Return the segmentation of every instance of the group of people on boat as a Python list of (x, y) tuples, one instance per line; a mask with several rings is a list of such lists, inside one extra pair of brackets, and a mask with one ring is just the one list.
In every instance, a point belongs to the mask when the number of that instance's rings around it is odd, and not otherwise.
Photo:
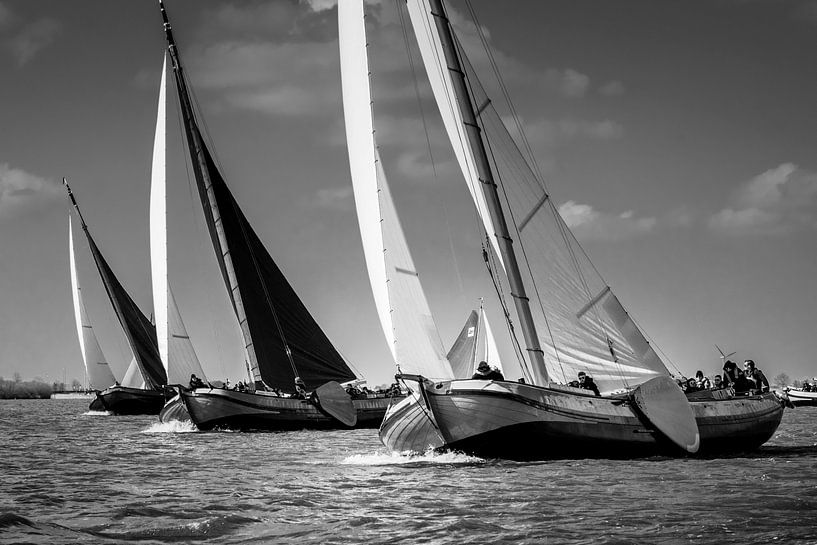
[(729, 359), (725, 361), (723, 367), (723, 375), (717, 374), (711, 380), (703, 374), (701, 370), (697, 370), (695, 378), (683, 379), (678, 379), (679, 387), (686, 393), (708, 390), (733, 389), (736, 394), (747, 394), (768, 392), (770, 388), (768, 380), (763, 372), (757, 368), (753, 360), (748, 359), (743, 362), (743, 369), (738, 368), (737, 364)]
[(365, 386), (359, 388), (353, 384), (348, 385), (345, 389), (348, 395), (353, 399), (379, 398), (386, 397), (398, 397), (402, 395), (399, 384), (395, 382), (387, 388), (378, 388), (374, 390), (371, 390)]

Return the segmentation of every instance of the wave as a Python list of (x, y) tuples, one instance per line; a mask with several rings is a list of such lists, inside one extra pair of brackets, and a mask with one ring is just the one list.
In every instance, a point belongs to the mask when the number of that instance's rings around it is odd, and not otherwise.
[(83, 413), (82, 412), (83, 416), (110, 416), (114, 415), (111, 412), (107, 411), (100, 411), (90, 410)]
[(345, 458), (340, 462), (343, 465), (378, 466), (399, 465), (451, 464), (480, 464), (487, 461), (481, 458), (454, 451), (450, 452), (437, 452), (430, 450), (420, 454), (390, 453), (354, 454)]
[(141, 431), (144, 433), (149, 434), (158, 433), (191, 433), (199, 431), (193, 423), (188, 421), (171, 420), (167, 422), (156, 422), (146, 429)]

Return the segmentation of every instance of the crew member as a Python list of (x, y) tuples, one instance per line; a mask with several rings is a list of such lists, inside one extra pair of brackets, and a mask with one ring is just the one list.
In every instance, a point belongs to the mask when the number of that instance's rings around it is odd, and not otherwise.
[(477, 380), (492, 380), (503, 381), (504, 377), (502, 373), (497, 369), (492, 369), (486, 361), (481, 361), (477, 367), (477, 371), (472, 377), (472, 379)]
[(592, 377), (587, 376), (585, 372), (582, 371), (578, 373), (579, 388), (593, 391), (596, 396), (600, 396), (600, 392)]

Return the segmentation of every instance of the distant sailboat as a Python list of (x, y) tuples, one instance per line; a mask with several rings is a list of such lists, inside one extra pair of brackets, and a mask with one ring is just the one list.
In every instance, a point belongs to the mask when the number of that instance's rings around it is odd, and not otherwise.
[[(355, 380), (356, 376), (313, 318), (273, 260), (236, 202), (217, 167), (201, 135), (164, 5), (160, 2), (161, 9), (193, 170), (210, 236), (244, 341), (252, 382), (249, 391), (203, 388), (181, 392), (181, 396), (194, 423), (201, 429), (224, 426), (240, 429), (273, 429), (351, 427), (378, 427), (389, 402), (387, 398), (351, 399), (339, 383)], [(299, 388), (312, 393), (302, 400), (290, 395), (301, 395)]]
[[(135, 361), (140, 377), (134, 372), (127, 373), (126, 377), (134, 382), (130, 385), (112, 384), (97, 394), (97, 398), (91, 404), (91, 410), (106, 410), (116, 414), (158, 414), (164, 404), (163, 385), (167, 382), (166, 375), (159, 356), (154, 326), (140, 310), (122, 286), (101, 253), (89, 231), (73, 194), (65, 178), (64, 184), (73, 205), (79, 217), (93, 257), (111, 303), (124, 331)], [(141, 377), (141, 383), (138, 387), (134, 384), (138, 382)], [(73, 292), (79, 293), (76, 287)]]
[[(779, 425), (783, 408), (774, 394), (752, 396), (712, 395), (688, 400), (670, 377), (666, 367), (587, 258), (511, 138), (455, 38), (440, 0), (408, 0), (408, 11), (438, 106), (476, 207), (490, 236), (490, 248), (499, 264), (494, 273), (503, 275), (510, 287), (527, 356), (519, 358), (525, 382), (472, 380), (459, 369), (454, 377), (449, 362), (434, 356), (406, 367), (397, 356), (399, 378), (415, 385), (410, 397), (390, 408), (380, 429), (381, 440), (393, 451), (421, 451), (429, 448), (456, 449), (481, 455), (520, 458), (706, 453), (754, 448), (769, 439)], [(350, 162), (354, 182), (383, 172), (374, 143), (362, 0), (339, 2), (341, 57)], [(602, 390), (602, 396), (566, 384), (580, 371), (590, 372)], [(384, 257), (365, 251), (376, 301), (382, 309), (373, 271), (382, 270)], [(391, 324), (394, 331), (385, 331), (388, 341), (413, 331), (408, 320)], [(372, 199), (357, 204), (376, 214)], [(383, 233), (388, 229), (389, 217), (382, 216)], [(429, 342), (435, 338), (435, 332), (426, 327)], [(349, 123), (363, 127), (352, 134)], [(347, 101), (347, 90), (358, 98)], [(384, 256), (391, 250), (386, 241)], [(502, 183), (503, 197), (496, 190)], [(490, 141), (491, 157), (485, 150)]]

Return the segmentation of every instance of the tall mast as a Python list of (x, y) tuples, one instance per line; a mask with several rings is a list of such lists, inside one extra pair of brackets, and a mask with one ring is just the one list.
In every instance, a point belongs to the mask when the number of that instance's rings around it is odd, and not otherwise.
[(506, 271), (516, 310), (519, 317), (528, 352), (533, 364), (533, 374), (538, 384), (546, 384), (548, 380), (543, 351), (540, 346), (539, 341), (513, 245), (484, 144), (481, 137), (481, 129), (477, 122), (475, 112), (451, 31), (451, 27), (441, 0), (428, 0), (445, 55), (445, 61), (453, 85), (469, 144), (473, 152), (482, 189), (492, 221), (501, 256), (506, 266)]
[(196, 125), (194, 112), (186, 85), (181, 64), (169, 21), (162, 0), (159, 0), (169, 52), (172, 63), (185, 124), (185, 129), (194, 163), (194, 168), (205, 189), (207, 205), (205, 211), (216, 230), (217, 234), (213, 241), (218, 247), (217, 251), (221, 254), (224, 265), (223, 275), (228, 286), (233, 307), (241, 328), (252, 374), (251, 378), (257, 383), (263, 382), (255, 349), (237, 280), (228, 244), (221, 220), (221, 215), (216, 199), (205, 155), (204, 145)]

